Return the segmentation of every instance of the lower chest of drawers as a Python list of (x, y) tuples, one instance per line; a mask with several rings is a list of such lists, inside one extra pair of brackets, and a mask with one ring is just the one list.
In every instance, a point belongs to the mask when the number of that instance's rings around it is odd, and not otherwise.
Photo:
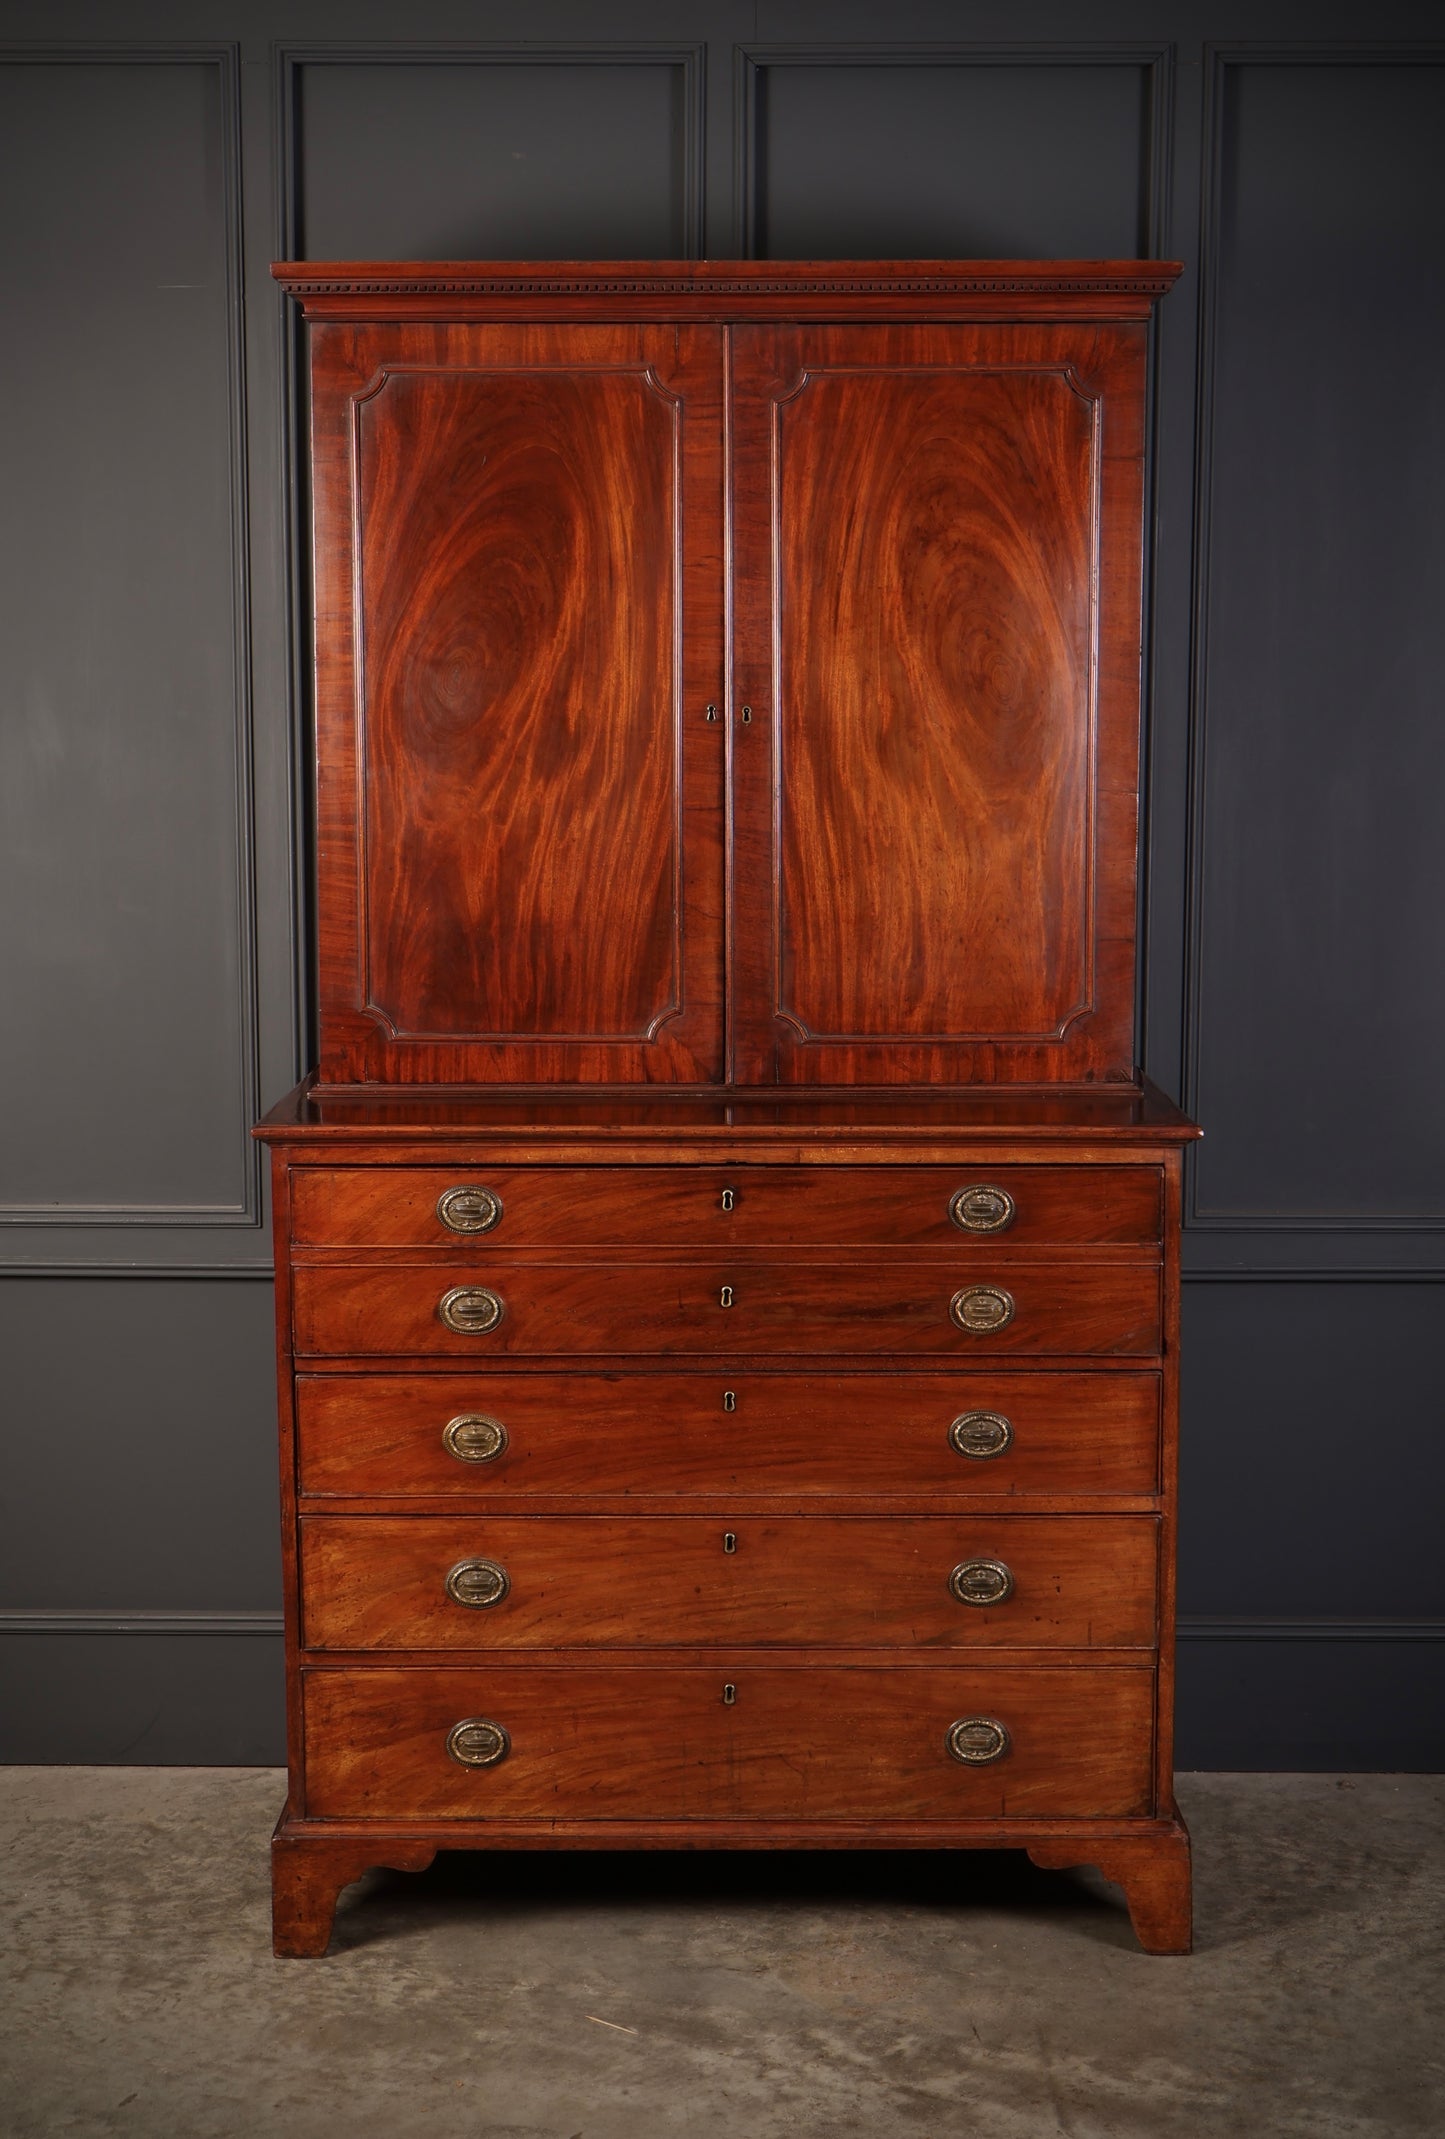
[(833, 1823), (1149, 1817), (1157, 1807), (1158, 1645), (1168, 1598), (1166, 1288), (1161, 1175), (1151, 1166), (887, 1167), (593, 1169), (409, 1165), (295, 1167), (288, 1297), (295, 1802), (313, 1819)]

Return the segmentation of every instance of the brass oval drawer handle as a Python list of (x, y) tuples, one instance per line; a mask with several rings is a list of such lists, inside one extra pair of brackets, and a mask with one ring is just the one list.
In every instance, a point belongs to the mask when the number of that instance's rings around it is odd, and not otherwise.
[(468, 1235), (486, 1232), (495, 1226), (503, 1215), (503, 1206), (499, 1197), (488, 1188), (472, 1185), (460, 1185), (447, 1189), (437, 1201), (436, 1216), (446, 1228), (457, 1234)]
[(1006, 1602), (1014, 1592), (1014, 1578), (1009, 1567), (1001, 1560), (980, 1557), (962, 1561), (954, 1567), (949, 1577), (949, 1588), (956, 1601), (971, 1606), (985, 1608)]
[(975, 1460), (987, 1460), (1003, 1455), (1011, 1446), (1014, 1436), (1011, 1421), (1004, 1415), (984, 1409), (963, 1413), (954, 1419), (949, 1429), (949, 1442), (958, 1455)]
[(992, 1234), (1005, 1230), (1013, 1223), (1017, 1213), (1016, 1201), (1008, 1192), (992, 1184), (978, 1183), (959, 1189), (949, 1201), (949, 1215), (953, 1223), (963, 1231)]
[(995, 1285), (975, 1285), (960, 1290), (952, 1297), (949, 1310), (951, 1318), (960, 1329), (972, 1334), (988, 1334), (1003, 1329), (1015, 1316), (1015, 1302), (1013, 1296), (1003, 1287)]
[(996, 1718), (984, 1716), (960, 1718), (950, 1728), (946, 1736), (946, 1748), (950, 1757), (964, 1765), (977, 1766), (989, 1764), (1006, 1756), (1011, 1751), (1011, 1736), (1006, 1726)]
[(497, 1460), (506, 1450), (509, 1439), (506, 1428), (501, 1422), (482, 1414), (462, 1414), (451, 1419), (443, 1429), (441, 1438), (445, 1449), (456, 1460), (467, 1463), (487, 1463)]
[(496, 1328), (502, 1321), (505, 1311), (504, 1304), (498, 1294), (486, 1287), (474, 1286), (459, 1286), (448, 1291), (438, 1303), (437, 1313), (444, 1326), (462, 1335), (483, 1335)]
[(466, 1767), (481, 1768), (494, 1766), (505, 1760), (511, 1749), (510, 1735), (503, 1726), (488, 1719), (475, 1717), (464, 1719), (455, 1724), (447, 1736), (446, 1751), (451, 1759)]
[(483, 1558), (462, 1560), (451, 1568), (445, 1579), (445, 1592), (454, 1602), (471, 1609), (487, 1609), (500, 1604), (509, 1593), (510, 1583), (506, 1571), (499, 1563)]

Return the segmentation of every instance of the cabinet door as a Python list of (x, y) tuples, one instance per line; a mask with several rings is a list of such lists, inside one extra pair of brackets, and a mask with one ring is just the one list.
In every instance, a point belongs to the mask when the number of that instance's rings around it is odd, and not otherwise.
[(722, 1076), (723, 724), (703, 714), (721, 696), (723, 504), (720, 330), (662, 325), (343, 324), (313, 330), (313, 426), (316, 543), (319, 943), (322, 1082), (707, 1081)]
[(1132, 1075), (1139, 715), (1144, 328), (1136, 325), (740, 327), (734, 339), (734, 1068), (739, 1080), (870, 1084), (1117, 1079)]

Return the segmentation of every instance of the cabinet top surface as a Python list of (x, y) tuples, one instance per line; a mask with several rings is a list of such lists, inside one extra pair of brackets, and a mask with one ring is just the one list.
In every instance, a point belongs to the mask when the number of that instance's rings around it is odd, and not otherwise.
[(1041, 1138), (1062, 1143), (1190, 1141), (1201, 1131), (1153, 1085), (1086, 1088), (973, 1089), (925, 1093), (723, 1088), (708, 1093), (666, 1091), (630, 1094), (417, 1089), (322, 1091), (309, 1078), (269, 1111), (255, 1132), (266, 1141), (283, 1141), (299, 1133), (374, 1141), (472, 1140), (494, 1136), (505, 1140), (605, 1142), (609, 1137), (666, 1144), (733, 1136), (784, 1143), (862, 1139), (870, 1143)]
[(1137, 260), (635, 261), (277, 262), (271, 272), (314, 318), (431, 316), (499, 301), (516, 311), (559, 299), (573, 309), (590, 299), (713, 316), (744, 314), (755, 305), (775, 315), (787, 300), (813, 314), (876, 316), (895, 304), (910, 312), (940, 304), (1003, 315), (1143, 318), (1179, 276), (1181, 263)]

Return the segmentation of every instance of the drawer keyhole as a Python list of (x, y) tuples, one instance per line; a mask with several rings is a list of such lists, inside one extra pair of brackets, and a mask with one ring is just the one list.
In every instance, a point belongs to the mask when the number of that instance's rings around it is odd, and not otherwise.
[(734, 1705), (736, 1701), (736, 1684), (729, 1682), (724, 1684), (722, 1696), (723, 1705), (730, 1706)]
[(734, 1412), (737, 1407), (737, 1401), (736, 1392), (726, 1389), (723, 1393), (722, 1403), (724, 1411), (730, 1413)]
[(719, 1299), (720, 1308), (729, 1309), (734, 1305), (734, 1288), (730, 1285), (723, 1285), (720, 1290)]
[(724, 1554), (734, 1554), (737, 1549), (737, 1534), (730, 1531), (724, 1533), (722, 1542)]
[(725, 1212), (730, 1212), (734, 1209), (736, 1201), (736, 1192), (731, 1188), (724, 1188), (721, 1194), (721, 1209)]

